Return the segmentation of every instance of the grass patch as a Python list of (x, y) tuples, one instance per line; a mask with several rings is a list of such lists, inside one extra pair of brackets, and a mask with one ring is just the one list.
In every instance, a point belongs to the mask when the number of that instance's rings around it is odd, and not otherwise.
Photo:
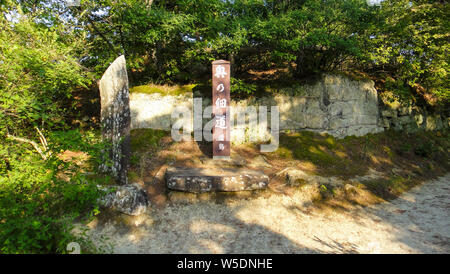
[(361, 183), (366, 189), (376, 196), (380, 198), (385, 200), (389, 200), (397, 197), (403, 193), (409, 190), (416, 185), (420, 184), (420, 181), (413, 179), (400, 176), (393, 176), (388, 179), (381, 179), (377, 180), (365, 181)]
[(318, 194), (312, 199), (314, 205), (321, 209), (346, 210), (352, 209), (355, 205), (362, 206), (366, 206), (379, 203), (385, 201), (394, 199), (424, 181), (416, 178), (393, 175), (391, 176), (377, 179), (358, 182), (353, 181), (337, 186), (323, 184), (318, 187)]
[(131, 148), (133, 152), (145, 152), (148, 150), (157, 148), (160, 140), (164, 137), (170, 135), (170, 132), (162, 130), (153, 129), (145, 128), (140, 129), (135, 129), (130, 132), (131, 138)]
[(174, 85), (176, 86), (162, 85), (149, 84), (147, 85), (136, 86), (131, 88), (130, 89), (130, 93), (138, 93), (151, 94), (158, 93), (165, 96), (168, 95), (176, 96), (183, 95), (187, 93), (192, 93), (193, 89), (196, 85), (195, 84), (185, 85)]
[(320, 170), (320, 172), (325, 172), (329, 175), (340, 175), (344, 173), (355, 174), (363, 174), (365, 169), (361, 169), (360, 165), (351, 161), (346, 148), (344, 144), (330, 135), (323, 135), (306, 131), (284, 134), (280, 136), (280, 145), (277, 151), (273, 153), (280, 157), (288, 159), (294, 159), (310, 163)]
[(168, 131), (145, 128), (140, 129), (136, 129), (132, 130), (130, 136), (131, 142), (131, 168), (128, 173), (128, 179), (135, 182), (143, 179), (147, 168), (154, 159), (157, 152), (162, 148), (162, 144), (161, 139), (167, 136), (170, 136), (170, 132)]
[(376, 134), (370, 134), (360, 137), (350, 136), (343, 139), (337, 139), (332, 136), (305, 131), (280, 135), (280, 145), (277, 151), (273, 152), (269, 156), (290, 160), (297, 160), (314, 166), (315, 173), (322, 176), (338, 176), (343, 178), (366, 174), (369, 168), (381, 171), (390, 170), (394, 167), (424, 175), (432, 173), (444, 173), (450, 169), (450, 138), (448, 130), (431, 132), (420, 132), (412, 134), (392, 131)]

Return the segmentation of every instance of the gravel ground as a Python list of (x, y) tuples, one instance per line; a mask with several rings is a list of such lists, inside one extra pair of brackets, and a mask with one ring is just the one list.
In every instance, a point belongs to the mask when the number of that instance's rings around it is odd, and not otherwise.
[(450, 253), (450, 173), (445, 176), (416, 187), (395, 200), (366, 208), (361, 208), (344, 212), (311, 210), (303, 204), (307, 202), (299, 193), (292, 196), (274, 194), (269, 197), (237, 201), (232, 203), (220, 204), (206, 202), (187, 205), (171, 205), (138, 217), (131, 218), (125, 223), (111, 220), (105, 223), (90, 224), (89, 234), (95, 242), (102, 237), (109, 237), (108, 243), (113, 245), (112, 253)]

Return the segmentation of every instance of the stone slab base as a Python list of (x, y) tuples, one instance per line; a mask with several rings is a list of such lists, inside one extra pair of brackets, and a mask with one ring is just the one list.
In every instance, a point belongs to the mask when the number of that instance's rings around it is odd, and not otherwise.
[(166, 170), (165, 178), (168, 189), (197, 193), (219, 191), (239, 191), (265, 189), (268, 185), (269, 177), (261, 172), (252, 170), (236, 168), (193, 168), (171, 167)]

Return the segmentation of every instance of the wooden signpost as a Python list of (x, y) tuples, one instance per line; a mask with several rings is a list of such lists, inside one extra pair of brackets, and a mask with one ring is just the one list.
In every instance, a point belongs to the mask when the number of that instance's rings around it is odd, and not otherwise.
[(212, 62), (212, 98), (214, 122), (213, 131), (213, 159), (230, 159), (230, 62), (225, 60), (217, 60)]

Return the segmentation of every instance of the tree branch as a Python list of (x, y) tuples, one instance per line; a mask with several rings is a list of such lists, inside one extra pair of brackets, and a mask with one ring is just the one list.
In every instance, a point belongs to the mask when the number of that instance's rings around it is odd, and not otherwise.
[(24, 138), (14, 136), (8, 133), (7, 136), (9, 138), (13, 140), (25, 143), (30, 143), (45, 161), (47, 159), (47, 155), (43, 153), (41, 149), (37, 143), (31, 140)]
[(91, 19), (88, 14), (86, 17), (91, 26), (95, 33), (96, 33), (104, 40), (111, 50), (111, 51), (115, 53), (115, 51), (114, 47), (110, 42), (104, 35), (96, 26), (92, 19)]
[(47, 150), (47, 146), (48, 144), (46, 139), (42, 133), (37, 126), (35, 128), (37, 131), (40, 137), (40, 139), (41, 143), (44, 148), (45, 152)]

